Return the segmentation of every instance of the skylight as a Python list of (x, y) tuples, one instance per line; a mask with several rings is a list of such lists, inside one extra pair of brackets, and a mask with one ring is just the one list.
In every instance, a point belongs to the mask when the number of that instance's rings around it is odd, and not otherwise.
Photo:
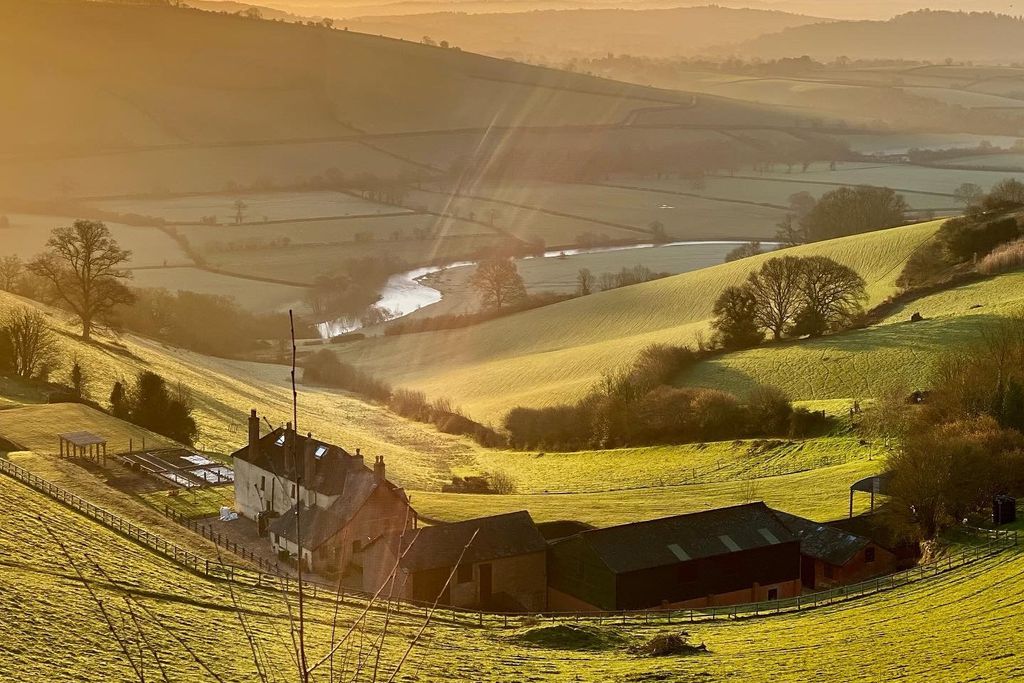
[(285, 443), (286, 437), (284, 433), (282, 433), (275, 442), (275, 445), (279, 446), (283, 446)]
[(316, 449), (314, 453), (315, 457), (318, 459), (322, 458), (328, 451), (328, 446), (324, 445), (319, 445)]

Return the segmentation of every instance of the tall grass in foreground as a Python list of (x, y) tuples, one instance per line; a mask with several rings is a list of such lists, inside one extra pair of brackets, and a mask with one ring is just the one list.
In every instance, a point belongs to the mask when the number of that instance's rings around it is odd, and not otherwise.
[(986, 275), (991, 275), (1004, 273), (1024, 267), (1024, 239), (1020, 239), (998, 247), (980, 261), (977, 266), (979, 272)]

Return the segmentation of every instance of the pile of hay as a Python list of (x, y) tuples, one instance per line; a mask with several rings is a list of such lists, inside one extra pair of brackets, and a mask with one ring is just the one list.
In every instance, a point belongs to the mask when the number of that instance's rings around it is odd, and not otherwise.
[(688, 642), (689, 634), (685, 632), (680, 633), (660, 634), (651, 639), (646, 643), (633, 649), (637, 655), (653, 657), (694, 655), (708, 653), (706, 644), (693, 645)]

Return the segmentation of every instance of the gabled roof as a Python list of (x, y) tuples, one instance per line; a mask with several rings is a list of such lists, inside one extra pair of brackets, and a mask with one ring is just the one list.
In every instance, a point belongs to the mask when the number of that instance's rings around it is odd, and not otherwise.
[(797, 541), (796, 537), (775, 517), (767, 506), (760, 502), (582, 532), (565, 540), (578, 539), (587, 544), (613, 573), (625, 573)]
[[(313, 469), (312, 479), (302, 483), (305, 487), (327, 495), (338, 495), (345, 487), (346, 476), (353, 471), (370, 471), (363, 463), (361, 458), (354, 457), (340, 447), (287, 430), (281, 426), (258, 439), (256, 457), (251, 456), (248, 445), (233, 453), (234, 458), (247, 462), (291, 481), (295, 481), (298, 467), (302, 467), (307, 452), (312, 455)], [(294, 448), (288, 442), (294, 438)]]
[(283, 515), (271, 521), (269, 530), (295, 543), (301, 530), (303, 548), (315, 550), (345, 527), (379, 487), (392, 492), (407, 502), (405, 491), (388, 482), (377, 482), (374, 473), (364, 467), (362, 472), (357, 471), (349, 474), (344, 480), (345, 486), (336, 500), (327, 508), (302, 504), (299, 516), (300, 529), (296, 528), (296, 506), (292, 507)]
[(800, 539), (800, 554), (822, 560), (834, 566), (843, 566), (872, 541), (868, 539), (830, 526), (776, 510), (774, 513), (784, 525)]
[(401, 561), (401, 567), (413, 572), (454, 567), (475, 532), (476, 536), (463, 557), (463, 564), (483, 562), (545, 551), (548, 545), (527, 511), (511, 513), (422, 528), (415, 532), (406, 532), (404, 539), (405, 554)]

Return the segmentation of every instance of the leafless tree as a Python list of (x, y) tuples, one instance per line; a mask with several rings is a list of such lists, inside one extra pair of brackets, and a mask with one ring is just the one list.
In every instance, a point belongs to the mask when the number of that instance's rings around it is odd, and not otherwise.
[(8, 311), (0, 320), (0, 347), (11, 356), (8, 360), (14, 373), (20, 377), (29, 378), (37, 374), (45, 368), (51, 367), (57, 360), (56, 337), (47, 323), (45, 316), (37, 310), (19, 307)]
[(24, 266), (20, 258), (16, 255), (10, 255), (0, 259), (0, 290), (11, 292), (15, 291), (22, 274)]
[(583, 268), (578, 271), (577, 278), (577, 286), (576, 293), (580, 296), (585, 296), (591, 294), (594, 290), (596, 284), (595, 277), (591, 271), (587, 268)]
[(800, 308), (802, 295), (800, 289), (802, 262), (800, 258), (791, 255), (769, 259), (758, 271), (751, 273), (745, 286), (752, 294), (756, 303), (755, 312), (755, 320), (758, 325), (770, 331), (776, 340), (780, 339), (793, 323)]
[(87, 341), (97, 320), (119, 304), (132, 302), (135, 298), (124, 282), (131, 274), (121, 267), (129, 260), (131, 252), (122, 249), (112, 237), (107, 227), (101, 222), (77, 219), (72, 226), (55, 229), (47, 243), (48, 250), (34, 259), (28, 266), (29, 270), (47, 281), (53, 299), (69, 308), (81, 320), (82, 336)]
[(505, 305), (517, 302), (526, 297), (525, 285), (512, 259), (489, 259), (480, 262), (470, 280), (470, 284), (481, 296), (484, 306), (488, 308), (499, 309)]

